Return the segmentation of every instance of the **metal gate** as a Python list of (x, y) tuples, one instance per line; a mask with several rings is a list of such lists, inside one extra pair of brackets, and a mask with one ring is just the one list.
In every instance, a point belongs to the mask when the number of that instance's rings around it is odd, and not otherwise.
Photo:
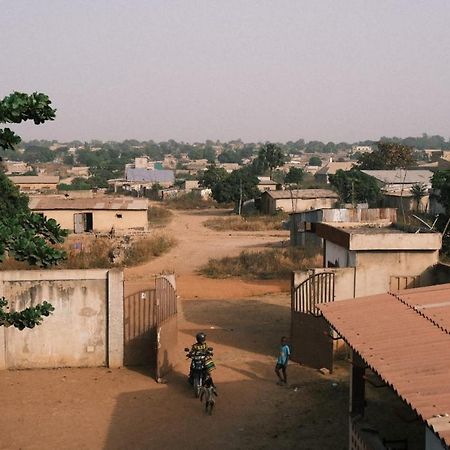
[(124, 298), (124, 364), (128, 366), (149, 366), (154, 370), (156, 379), (160, 380), (173, 366), (176, 353), (177, 330), (177, 302), (174, 276), (162, 276), (155, 279), (155, 288), (141, 291)]
[(291, 307), (291, 328), (292, 360), (314, 368), (328, 368), (331, 372), (333, 365), (333, 347), (332, 330), (320, 313), (316, 305), (334, 301), (335, 295), (335, 274), (331, 272), (325, 272), (312, 275), (292, 290)]

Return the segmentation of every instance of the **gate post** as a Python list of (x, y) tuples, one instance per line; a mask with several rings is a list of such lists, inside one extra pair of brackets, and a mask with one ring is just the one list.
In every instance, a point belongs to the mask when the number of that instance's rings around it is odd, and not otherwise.
[(124, 360), (124, 312), (123, 308), (124, 298), (123, 273), (120, 269), (112, 269), (108, 271), (107, 290), (107, 366), (113, 368), (122, 367)]

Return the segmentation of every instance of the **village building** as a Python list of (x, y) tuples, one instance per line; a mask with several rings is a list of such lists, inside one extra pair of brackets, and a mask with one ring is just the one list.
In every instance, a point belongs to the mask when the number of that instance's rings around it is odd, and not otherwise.
[(390, 293), (320, 305), (319, 309), (324, 319), (350, 347), (352, 355), (349, 396), (349, 450), (405, 449), (445, 450), (450, 448), (450, 387), (448, 381), (450, 373), (450, 356), (448, 350), (450, 346), (450, 284), (439, 285)]
[(316, 223), (316, 235), (323, 240), (322, 267), (293, 272), (291, 289), (291, 335), (294, 360), (318, 368), (325, 367), (332, 371), (335, 345), (329, 338), (328, 325), (321, 319), (317, 307), (321, 304), (345, 299), (396, 291), (400, 289), (423, 286), (434, 284), (439, 276), (439, 253), (442, 243), (442, 234), (429, 231), (419, 232), (411, 232), (403, 231), (395, 226), (383, 226), (379, 223), (368, 225), (363, 223), (343, 224), (340, 228), (338, 224)]
[(274, 214), (279, 210), (287, 212), (299, 212), (314, 209), (334, 207), (338, 200), (338, 196), (334, 191), (326, 189), (308, 189), (290, 190), (285, 190), (267, 191), (263, 192), (261, 196), (260, 206), (262, 214)]
[(5, 174), (8, 175), (21, 175), (25, 173), (30, 172), (33, 168), (26, 163), (21, 161), (4, 161), (3, 164), (5, 170)]
[(354, 153), (360, 153), (362, 154), (367, 153), (371, 153), (373, 150), (372, 146), (368, 145), (354, 145), (351, 147), (351, 151), (354, 155)]
[(151, 189), (155, 184), (164, 187), (170, 187), (174, 184), (175, 178), (173, 170), (151, 170), (140, 168), (127, 167), (125, 171), (125, 177), (121, 179), (114, 179), (108, 180), (108, 185), (112, 187), (115, 193), (121, 190), (130, 192), (133, 191), (141, 195), (145, 195), (146, 190)]
[(329, 175), (335, 175), (338, 170), (348, 171), (356, 164), (350, 161), (342, 162), (337, 162), (331, 161), (321, 168), (315, 173), (315, 177), (318, 182), (325, 184), (329, 184)]
[(262, 192), (267, 191), (276, 190), (281, 188), (281, 185), (270, 179), (270, 177), (265, 177), (262, 176), (258, 177), (259, 182), (257, 186), (258, 190)]
[(380, 225), (384, 226), (394, 224), (397, 220), (397, 210), (393, 208), (324, 208), (307, 211), (290, 213), (289, 227), (290, 229), (290, 244), (293, 246), (299, 246), (305, 248), (323, 247), (323, 239), (316, 234), (316, 223), (322, 223), (335, 224), (338, 226), (342, 226), (346, 224), (355, 224)]
[(25, 192), (30, 193), (35, 192), (39, 192), (43, 193), (51, 191), (56, 191), (60, 180), (59, 176), (53, 176), (39, 175), (37, 176), (9, 176), (8, 178), (18, 187), (21, 192)]
[(34, 213), (42, 214), (48, 218), (55, 219), (63, 228), (75, 233), (92, 232), (104, 232), (134, 230), (148, 230), (148, 218), (147, 216), (148, 204), (147, 200), (140, 199), (118, 198), (89, 198), (77, 199), (75, 198), (35, 197), (30, 198), (29, 207)]
[(234, 170), (238, 170), (241, 166), (237, 163), (221, 163), (217, 164), (218, 169), (219, 168), (223, 168), (227, 173), (230, 173), (234, 171)]
[(434, 173), (428, 170), (417, 170), (397, 169), (395, 170), (362, 170), (363, 173), (374, 178), (382, 190), (386, 192), (397, 192), (409, 190), (414, 185), (418, 184), (423, 185), (427, 188), (431, 188), (431, 180)]

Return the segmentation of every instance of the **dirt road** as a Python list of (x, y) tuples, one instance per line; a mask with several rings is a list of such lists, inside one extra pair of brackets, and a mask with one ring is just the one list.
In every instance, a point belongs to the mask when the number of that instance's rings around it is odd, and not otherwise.
[[(338, 368), (334, 374), (326, 376), (295, 364), (289, 366), (289, 388), (275, 385), (274, 363), (280, 336), (289, 334), (290, 302), (287, 282), (244, 282), (237, 280), (209, 280), (196, 274), (196, 269), (210, 258), (238, 254), (241, 250), (280, 244), (287, 239), (287, 232), (245, 233), (220, 233), (203, 228), (202, 222), (213, 215), (226, 213), (222, 211), (177, 212), (166, 231), (177, 237), (178, 245), (166, 255), (143, 266), (126, 270), (126, 291), (130, 293), (148, 285), (150, 276), (163, 270), (175, 270), (180, 297), (179, 332), (180, 361), (165, 385), (156, 384), (147, 370), (115, 369), (70, 369), (0, 372), (0, 387), (2, 394), (0, 409), (1, 450), (85, 450), (233, 449), (281, 449), (338, 450), (347, 448), (347, 410), (348, 386), (346, 369)], [(193, 337), (201, 329), (208, 334), (208, 343), (214, 347), (217, 367), (214, 377), (220, 391), (213, 417), (205, 416), (199, 401), (194, 398), (186, 379), (188, 367), (181, 350), (192, 343)]]
[(164, 271), (169, 272), (175, 272), (177, 277), (177, 290), (181, 298), (237, 298), (272, 292), (278, 292), (290, 290), (288, 281), (273, 280), (267, 281), (247, 282), (239, 280), (212, 280), (198, 275), (197, 270), (211, 258), (218, 258), (237, 255), (244, 250), (252, 250), (285, 245), (289, 237), (289, 231), (251, 232), (221, 232), (212, 230), (203, 226), (203, 222), (210, 218), (229, 215), (229, 210), (213, 210), (174, 211), (174, 216), (169, 224), (161, 231), (174, 237), (177, 241), (177, 245), (168, 253), (141, 266), (125, 269), (126, 289), (127, 293), (138, 291), (148, 286), (150, 276)]

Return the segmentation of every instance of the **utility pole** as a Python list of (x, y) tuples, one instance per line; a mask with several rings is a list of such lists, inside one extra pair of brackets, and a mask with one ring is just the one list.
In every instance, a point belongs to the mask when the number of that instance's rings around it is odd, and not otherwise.
[(240, 179), (240, 193), (239, 200), (238, 213), (239, 217), (241, 215), (242, 205), (242, 194), (243, 196), (242, 187), (242, 179)]

